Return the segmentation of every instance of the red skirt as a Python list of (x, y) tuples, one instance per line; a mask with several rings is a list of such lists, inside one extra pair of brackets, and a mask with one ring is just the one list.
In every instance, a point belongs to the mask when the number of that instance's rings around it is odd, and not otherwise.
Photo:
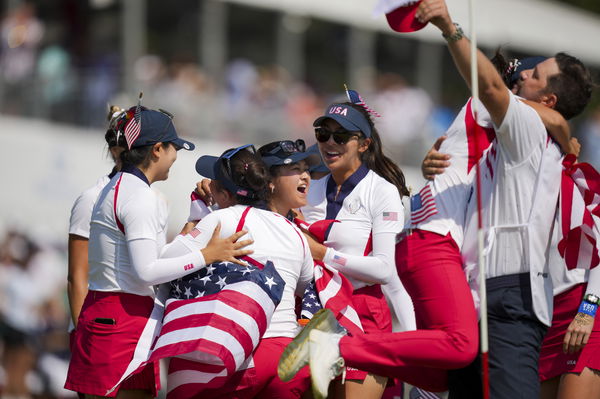
[(600, 370), (600, 323), (597, 316), (588, 342), (579, 353), (565, 354), (562, 350), (563, 340), (569, 325), (577, 313), (582, 298), (588, 284), (579, 284), (564, 292), (554, 297), (554, 308), (552, 324), (544, 339), (540, 353), (539, 370), (540, 380), (544, 381), (568, 373), (581, 373), (585, 367), (596, 370)]
[[(89, 291), (82, 308), (71, 346), (72, 353), (65, 388), (85, 394), (114, 397), (118, 394), (118, 389), (107, 395), (107, 391), (117, 384), (132, 359), (139, 338), (153, 309), (154, 302), (151, 297), (124, 293)], [(155, 397), (160, 387), (160, 379), (158, 363), (153, 363), (146, 366), (139, 372), (131, 376), (120, 385), (119, 389), (134, 389), (149, 390)]]
[[(384, 295), (383, 295), (380, 284), (376, 284), (355, 290), (352, 297), (352, 302), (354, 307), (357, 312), (365, 334), (387, 332), (392, 333), (392, 320), (391, 313)], [(368, 372), (356, 369), (357, 368), (347, 367), (345, 379), (350, 380), (356, 380), (363, 381), (366, 377)]]

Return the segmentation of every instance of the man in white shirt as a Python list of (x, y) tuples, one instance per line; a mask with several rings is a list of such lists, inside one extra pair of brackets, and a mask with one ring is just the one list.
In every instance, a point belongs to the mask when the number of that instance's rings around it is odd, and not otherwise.
[[(485, 245), (490, 349), (490, 385), (492, 398), (534, 398), (540, 396), (537, 369), (539, 347), (550, 321), (552, 298), (552, 287), (547, 268), (547, 258), (558, 194), (561, 168), (559, 148), (548, 137), (541, 119), (533, 109), (522, 102), (508, 90), (492, 63), (480, 52), (477, 56), (479, 95), (496, 128), (496, 138), (487, 154), (480, 162), (481, 174), (482, 223), (487, 232)], [(518, 83), (518, 95), (557, 110), (567, 120), (580, 113), (589, 101), (591, 94), (591, 81), (589, 73), (580, 61), (562, 52), (536, 66), (532, 72), (523, 74)], [(443, 0), (422, 0), (415, 17), (422, 22), (430, 22), (441, 30), (458, 69), (466, 82), (470, 83), (470, 44), (459, 26), (453, 23)], [(477, 224), (477, 201), (474, 193), (467, 208), (465, 238), (462, 250), (467, 276), (478, 303)], [(459, 371), (450, 378), (451, 397), (468, 398), (481, 397), (478, 366)]]

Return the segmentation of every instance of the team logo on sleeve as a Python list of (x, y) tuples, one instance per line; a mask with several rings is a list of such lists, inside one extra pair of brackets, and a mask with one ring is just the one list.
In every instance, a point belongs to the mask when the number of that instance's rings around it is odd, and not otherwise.
[(201, 234), (200, 230), (196, 229), (198, 228), (193, 228), (190, 232), (189, 234), (194, 238), (195, 238)]
[(398, 212), (383, 212), (382, 217), (384, 221), (398, 221)]
[(345, 266), (347, 261), (348, 260), (344, 257), (338, 255), (334, 255), (333, 259), (333, 263), (334, 262), (342, 266)]

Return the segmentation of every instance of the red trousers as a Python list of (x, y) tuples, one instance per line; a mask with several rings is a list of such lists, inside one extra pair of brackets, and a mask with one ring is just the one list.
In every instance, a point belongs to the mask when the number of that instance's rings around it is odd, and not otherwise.
[(395, 333), (375, 333), (342, 338), (340, 345), (341, 354), (348, 366), (371, 372), (375, 374), (399, 379), (429, 391), (443, 391), (447, 389), (447, 381), (446, 370), (465, 367), (473, 361), (478, 352), (478, 326), (477, 317), (471, 293), (462, 269), (462, 263), (458, 247), (450, 235), (444, 236), (426, 231), (417, 230), (396, 245), (396, 263), (401, 281), (411, 297), (414, 305), (418, 330)]

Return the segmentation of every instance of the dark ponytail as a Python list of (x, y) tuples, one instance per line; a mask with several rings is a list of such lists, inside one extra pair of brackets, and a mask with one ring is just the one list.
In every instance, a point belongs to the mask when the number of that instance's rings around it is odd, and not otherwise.
[(509, 88), (511, 87), (510, 81), (513, 72), (511, 68), (511, 63), (502, 52), (502, 48), (498, 47), (493, 58), (490, 60), (493, 65), (502, 78), (505, 85)]
[(409, 196), (410, 193), (406, 186), (403, 172), (391, 159), (384, 155), (380, 135), (375, 127), (370, 115), (362, 106), (354, 104), (346, 101), (345, 105), (348, 105), (361, 112), (368, 121), (371, 128), (371, 143), (366, 151), (362, 155), (362, 160), (365, 165), (389, 182), (396, 186), (401, 196)]
[(121, 118), (124, 114), (125, 110), (124, 110), (117, 106), (113, 105), (109, 107), (107, 118), (109, 122), (109, 127), (105, 134), (105, 140), (107, 144), (109, 149), (118, 146), (122, 147), (126, 149), (127, 145), (125, 137), (122, 130), (122, 123), (119, 123)]
[[(253, 198), (236, 194), (236, 200), (238, 204), (247, 205), (251, 206), (266, 202), (268, 199), (270, 176), (268, 168), (264, 163), (259, 155), (247, 150), (241, 150), (232, 157), (230, 161), (231, 171), (231, 180), (238, 186), (242, 188), (247, 189), (254, 194)], [(224, 176), (230, 175), (225, 170)]]

